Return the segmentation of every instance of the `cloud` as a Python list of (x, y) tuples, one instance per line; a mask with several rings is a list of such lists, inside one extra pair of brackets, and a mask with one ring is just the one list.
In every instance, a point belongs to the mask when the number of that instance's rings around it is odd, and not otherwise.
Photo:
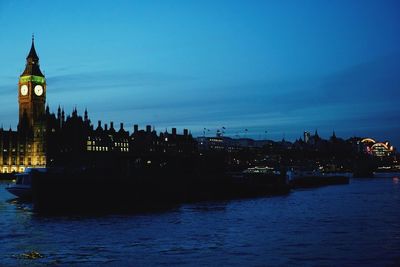
[(68, 73), (60, 75), (50, 76), (47, 77), (47, 82), (57, 89), (56, 93), (63, 93), (67, 91), (76, 90), (80, 91), (85, 90), (97, 90), (102, 89), (112, 91), (116, 88), (125, 88), (125, 90), (133, 89), (136, 87), (141, 87), (145, 86), (156, 87), (162, 85), (178, 84), (186, 81), (196, 79), (193, 77), (163, 73), (131, 71), (124, 71), (113, 70), (109, 71), (100, 71), (76, 73)]

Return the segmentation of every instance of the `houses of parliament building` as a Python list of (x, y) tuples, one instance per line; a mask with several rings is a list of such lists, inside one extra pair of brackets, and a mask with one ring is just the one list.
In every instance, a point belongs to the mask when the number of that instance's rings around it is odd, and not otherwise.
[(176, 128), (172, 128), (171, 134), (166, 131), (158, 134), (149, 124), (144, 130), (139, 130), (138, 125), (134, 125), (132, 134), (125, 130), (122, 122), (117, 130), (112, 123), (102, 125), (100, 120), (95, 127), (90, 120), (86, 109), (81, 117), (76, 108), (68, 116), (59, 106), (56, 113), (51, 113), (46, 103), (47, 86), (45, 77), (41, 71), (39, 63), (39, 58), (36, 52), (33, 37), (32, 44), (26, 60), (26, 66), (19, 78), (18, 87), (19, 118), (17, 130), (0, 128), (0, 173), (22, 172), (28, 167), (45, 167), (74, 165), (75, 166), (88, 166), (109, 164), (113, 161), (118, 161), (118, 164), (133, 163), (137, 165), (150, 164), (160, 164), (163, 155), (191, 155), (196, 149), (196, 143), (186, 128), (182, 134), (177, 134)]

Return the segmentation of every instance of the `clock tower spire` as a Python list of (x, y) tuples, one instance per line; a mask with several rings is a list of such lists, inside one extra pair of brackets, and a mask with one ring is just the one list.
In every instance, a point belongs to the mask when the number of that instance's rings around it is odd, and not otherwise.
[(39, 58), (36, 52), (34, 41), (34, 36), (32, 36), (32, 42), (30, 50), (28, 55), (26, 58), (26, 64), (25, 69), (20, 76), (19, 83), (19, 92), (18, 96), (19, 104), (19, 124), (24, 116), (28, 117), (27, 118), (28, 126), (31, 127), (37, 122), (41, 120), (40, 119), (45, 113), (46, 91), (46, 82), (45, 77), (41, 71), (39, 63)]

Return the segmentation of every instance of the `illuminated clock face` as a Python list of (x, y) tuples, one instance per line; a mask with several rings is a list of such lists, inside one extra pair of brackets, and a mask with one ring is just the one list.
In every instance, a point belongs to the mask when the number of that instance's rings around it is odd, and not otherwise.
[(28, 93), (28, 86), (26, 85), (22, 85), (20, 89), (21, 95), (26, 96)]
[(34, 91), (37, 96), (41, 96), (43, 93), (43, 87), (40, 85), (36, 85), (34, 89)]

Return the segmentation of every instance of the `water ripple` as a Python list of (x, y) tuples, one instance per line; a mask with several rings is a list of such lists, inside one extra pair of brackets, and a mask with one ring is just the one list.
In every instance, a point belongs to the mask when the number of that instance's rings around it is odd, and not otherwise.
[[(217, 202), (208, 202), (185, 204), (167, 211), (136, 214), (84, 216), (39, 216), (33, 213), (28, 203), (21, 203), (15, 200), (10, 200), (4, 189), (4, 185), (0, 185), (0, 250), (3, 256), (0, 260), (0, 266), (42, 265), (78, 266), (82, 265), (127, 266), (186, 266), (190, 265), (213, 266), (219, 265), (248, 266), (290, 266), (294, 265), (311, 266), (378, 266), (400, 266), (400, 239), (399, 186), (390, 179), (354, 179), (349, 185), (300, 190), (283, 197), (273, 197)], [(30, 252), (37, 252), (44, 257), (29, 259)]]

